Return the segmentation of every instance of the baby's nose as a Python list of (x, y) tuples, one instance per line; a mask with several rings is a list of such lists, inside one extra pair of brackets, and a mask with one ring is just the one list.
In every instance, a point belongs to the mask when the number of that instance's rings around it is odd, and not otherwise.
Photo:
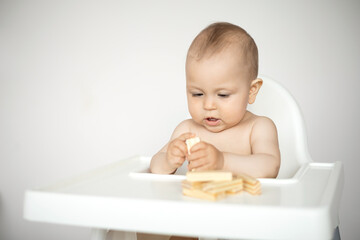
[(203, 106), (205, 110), (212, 110), (216, 109), (216, 104), (213, 98), (209, 97), (205, 97), (207, 98), (204, 98), (204, 101)]

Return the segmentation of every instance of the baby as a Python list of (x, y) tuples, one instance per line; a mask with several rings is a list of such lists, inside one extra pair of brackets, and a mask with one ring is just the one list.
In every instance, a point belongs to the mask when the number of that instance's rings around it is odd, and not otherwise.
[[(262, 80), (257, 78), (258, 70), (258, 51), (255, 42), (247, 32), (238, 26), (228, 23), (214, 23), (199, 33), (192, 43), (188, 51), (186, 62), (186, 88), (189, 112), (192, 118), (185, 120), (178, 125), (174, 131), (169, 142), (156, 154), (152, 158), (150, 166), (151, 173), (172, 174), (187, 160), (189, 171), (216, 170), (224, 170), (236, 173), (245, 173), (257, 178), (276, 178), (280, 165), (280, 154), (276, 127), (271, 119), (253, 114), (247, 110), (247, 104), (253, 104), (262, 85)], [(185, 140), (197, 136), (202, 140), (193, 146), (188, 154)]]

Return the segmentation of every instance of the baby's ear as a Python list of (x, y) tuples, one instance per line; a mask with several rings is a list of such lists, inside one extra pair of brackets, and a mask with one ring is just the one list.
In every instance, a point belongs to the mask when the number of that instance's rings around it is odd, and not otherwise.
[(259, 78), (256, 79), (251, 82), (251, 83), (250, 87), (248, 103), (251, 104), (253, 104), (255, 101), (257, 95), (263, 83), (263, 80)]

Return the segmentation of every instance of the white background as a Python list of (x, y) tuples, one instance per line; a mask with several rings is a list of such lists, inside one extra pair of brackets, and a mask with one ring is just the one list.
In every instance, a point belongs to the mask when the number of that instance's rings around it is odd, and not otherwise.
[(343, 161), (345, 168), (345, 184), (340, 211), (340, 230), (343, 239), (357, 239), (360, 235), (359, 153), (360, 143), (359, 135), (360, 40), (360, 1), (192, 1), (0, 1), (0, 240), (23, 239), (90, 239), (90, 229), (29, 222), (22, 219), (24, 189), (42, 186), (87, 170), (137, 154), (152, 155), (167, 141), (176, 125), (187, 116), (185, 89), (184, 66), (186, 51), (192, 40), (201, 29), (216, 21), (227, 21), (240, 25), (250, 33), (258, 44), (260, 59), (260, 73), (271, 77), (280, 82), (294, 95), (302, 109), (307, 127), (310, 152), (315, 161), (324, 162)]

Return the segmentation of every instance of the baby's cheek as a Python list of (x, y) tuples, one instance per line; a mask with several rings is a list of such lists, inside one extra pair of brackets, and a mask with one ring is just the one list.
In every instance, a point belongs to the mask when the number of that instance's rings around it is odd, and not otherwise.
[(191, 110), (189, 111), (192, 118), (195, 122), (200, 123), (201, 123), (202, 119), (202, 117), (199, 110), (193, 109), (195, 110)]

